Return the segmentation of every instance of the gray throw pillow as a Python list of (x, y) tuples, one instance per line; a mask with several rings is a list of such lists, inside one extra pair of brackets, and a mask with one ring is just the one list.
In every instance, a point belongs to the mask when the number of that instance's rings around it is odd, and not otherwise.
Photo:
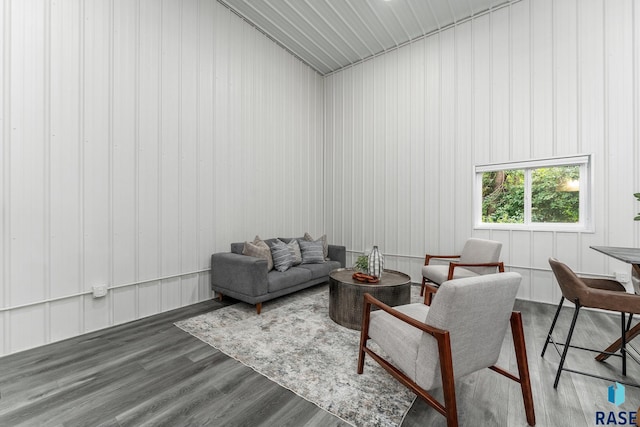
[(271, 246), (271, 254), (273, 259), (274, 267), (278, 272), (283, 272), (289, 269), (293, 264), (294, 259), (287, 245), (279, 240), (276, 240)]
[(309, 264), (324, 263), (325, 261), (323, 253), (323, 249), (322, 242), (318, 241), (314, 241), (310, 242), (304, 240), (299, 242), (302, 258), (302, 264)]
[(307, 232), (306, 231), (304, 235), (302, 240), (309, 241), (321, 242), (323, 246), (323, 255), (325, 259), (325, 260), (329, 260), (328, 253), (328, 245), (326, 233), (319, 238), (314, 240), (312, 236)]

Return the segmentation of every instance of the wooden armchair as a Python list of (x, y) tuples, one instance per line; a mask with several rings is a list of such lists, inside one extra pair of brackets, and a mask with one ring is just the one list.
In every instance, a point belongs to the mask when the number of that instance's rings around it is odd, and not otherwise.
[[(441, 284), (448, 280), (460, 278), (471, 277), (499, 272), (504, 272), (504, 263), (499, 261), (501, 251), (502, 243), (497, 241), (473, 238), (467, 240), (460, 255), (437, 255), (425, 254), (425, 263), (422, 269), (422, 276), (423, 276), (420, 295), (424, 295), (425, 289), (428, 295), (425, 295), (425, 303), (429, 304), (433, 295)], [(452, 261), (447, 265), (438, 265), (430, 264), (431, 259), (456, 259), (459, 261)]]
[[(369, 294), (365, 295), (357, 373), (363, 373), (365, 355), (369, 355), (396, 379), (415, 393), (429, 405), (445, 416), (449, 427), (458, 426), (457, 406), (455, 391), (455, 379), (487, 367), (520, 384), (528, 425), (535, 426), (535, 415), (521, 314), (512, 310), (521, 278), (518, 273), (503, 273), (452, 280), (444, 283), (431, 305), (409, 304), (392, 308), (377, 300)], [(511, 327), (519, 376), (514, 375), (494, 365), (498, 359), (509, 323)], [(428, 391), (440, 387), (444, 390), (444, 403), (439, 402)], [(371, 338), (389, 358), (384, 358), (367, 345)], [(372, 305), (381, 309), (371, 312)]]

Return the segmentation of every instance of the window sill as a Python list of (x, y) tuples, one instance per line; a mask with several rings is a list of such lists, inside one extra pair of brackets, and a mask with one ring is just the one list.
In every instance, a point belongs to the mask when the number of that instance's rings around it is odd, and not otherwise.
[(494, 230), (517, 231), (540, 231), (563, 232), (586, 233), (595, 233), (593, 227), (586, 226), (583, 224), (511, 224), (513, 223), (505, 224), (487, 224), (483, 223), (474, 225), (473, 230)]

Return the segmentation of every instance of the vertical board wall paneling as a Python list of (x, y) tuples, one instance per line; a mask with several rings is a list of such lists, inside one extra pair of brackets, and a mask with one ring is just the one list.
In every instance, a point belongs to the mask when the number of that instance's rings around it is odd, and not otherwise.
[[(198, 257), (198, 207), (200, 203), (198, 196), (199, 185), (198, 178), (200, 167), (197, 150), (199, 124), (198, 119), (198, 96), (200, 92), (198, 86), (198, 57), (199, 53), (198, 24), (199, 0), (188, 0), (183, 2), (181, 26), (181, 66), (180, 75), (181, 97), (181, 113), (180, 134), (181, 148), (180, 153), (181, 171), (180, 235), (181, 239), (180, 272), (197, 271), (201, 263)], [(179, 306), (189, 305), (201, 300), (198, 290), (198, 274), (194, 274), (181, 277)]]
[[(85, 290), (91, 290), (92, 285), (109, 284), (112, 280), (110, 275), (112, 261), (111, 238), (110, 172), (111, 166), (110, 137), (111, 89), (110, 76), (111, 4), (105, 0), (84, 3), (84, 39), (82, 56), (84, 61), (83, 115), (84, 119), (83, 176), (83, 245), (84, 259), (82, 284)], [(94, 299), (84, 297), (83, 320), (84, 331), (90, 331), (106, 327), (109, 323), (108, 298)]]
[(385, 226), (386, 199), (385, 164), (385, 138), (387, 134), (387, 116), (395, 114), (395, 105), (390, 105), (387, 96), (386, 84), (387, 74), (387, 54), (374, 58), (374, 109), (373, 113), (374, 119), (374, 133), (371, 143), (372, 157), (372, 173), (370, 177), (368, 189), (374, 207), (371, 237), (368, 239), (367, 250), (377, 245), (382, 249), (386, 243), (383, 239), (386, 233)]
[(531, 158), (549, 157), (553, 155), (554, 134), (553, 129), (554, 115), (553, 90), (554, 86), (553, 39), (553, 2), (550, 0), (530, 1), (531, 15), (530, 19), (531, 25), (531, 52), (532, 122), (531, 126), (532, 132), (531, 148), (530, 153)]
[(605, 267), (608, 262), (607, 257), (587, 248), (592, 245), (607, 245), (608, 228), (603, 228), (607, 217), (609, 208), (606, 202), (608, 176), (607, 147), (605, 136), (605, 80), (604, 21), (603, 16), (604, 4), (602, 0), (589, 0), (577, 3), (578, 59), (578, 113), (578, 136), (581, 152), (593, 154), (594, 187), (593, 193), (600, 202), (594, 204), (595, 233), (582, 233), (581, 254), (579, 267), (581, 271), (609, 271)]
[(604, 14), (606, 64), (605, 69), (605, 85), (607, 92), (605, 99), (605, 129), (607, 174), (616, 191), (607, 191), (606, 205), (616, 208), (609, 210), (607, 229), (607, 243), (616, 246), (630, 246), (634, 243), (632, 235), (626, 227), (616, 227), (620, 222), (625, 223), (633, 218), (628, 215), (636, 207), (632, 193), (639, 191), (633, 188), (632, 172), (637, 166), (632, 155), (634, 148), (634, 120), (639, 121), (638, 115), (633, 116), (634, 111), (631, 90), (634, 86), (634, 78), (637, 86), (639, 82), (638, 73), (633, 74), (633, 0), (608, 3)]
[[(431, 200), (437, 200), (438, 209), (441, 213), (439, 220), (439, 226), (438, 247), (453, 250), (449, 245), (457, 245), (455, 230), (455, 216), (450, 214), (456, 210), (456, 180), (452, 178), (456, 175), (465, 173), (459, 167), (456, 159), (456, 135), (458, 127), (456, 113), (457, 102), (456, 93), (456, 75), (455, 71), (456, 51), (456, 31), (449, 31), (441, 34), (440, 39), (439, 57), (440, 63), (440, 86), (439, 101), (440, 129), (439, 142), (440, 150), (438, 158), (438, 165), (455, 165), (453, 169), (449, 170), (440, 166), (439, 171), (440, 178), (438, 182), (439, 193), (438, 197)], [(431, 192), (434, 186), (429, 186)]]
[(491, 57), (491, 15), (486, 15), (472, 21), (472, 27), (473, 83), (473, 93), (472, 102), (474, 107), (472, 124), (473, 128), (473, 154), (475, 163), (488, 163), (492, 161), (491, 157), (492, 153), (491, 144), (492, 136), (491, 132), (492, 116), (491, 68), (492, 64)]
[(579, 81), (577, 63), (578, 50), (577, 45), (577, 0), (566, 0), (559, 2), (554, 2), (553, 24), (554, 44), (554, 109), (555, 113), (554, 122), (554, 139), (556, 143), (554, 155), (563, 155), (581, 152), (577, 136), (578, 122), (578, 112), (577, 85)]
[[(426, 39), (424, 44), (425, 50), (425, 90), (424, 94), (425, 100), (425, 140), (421, 143), (425, 144), (424, 159), (425, 174), (424, 191), (429, 214), (425, 226), (425, 234), (424, 239), (427, 251), (431, 253), (439, 253), (434, 249), (439, 247), (441, 229), (439, 224), (444, 213), (438, 209), (434, 209), (435, 201), (439, 201), (442, 190), (440, 184), (448, 173), (442, 167), (440, 163), (441, 137), (441, 105), (440, 98), (441, 94), (440, 35), (435, 35)], [(445, 251), (454, 249), (449, 244), (447, 248), (441, 248)]]
[[(49, 297), (54, 298), (82, 292), (81, 280), (82, 270), (82, 234), (79, 226), (82, 222), (81, 192), (82, 188), (82, 168), (81, 103), (82, 95), (81, 54), (77, 49), (82, 39), (82, 3), (78, 0), (51, 4), (50, 46), (51, 54), (50, 105), (50, 185), (51, 200), (50, 211), (50, 272)], [(48, 340), (54, 341), (77, 335), (82, 332), (82, 298), (75, 298), (51, 303), (48, 320), (50, 327), (44, 331), (50, 335)]]
[[(399, 100), (398, 104), (397, 143), (395, 149), (395, 174), (397, 178), (396, 185), (397, 199), (394, 206), (397, 230), (394, 243), (394, 253), (401, 255), (410, 254), (409, 249), (400, 242), (411, 242), (411, 210), (406, 205), (411, 196), (411, 188), (410, 184), (412, 164), (410, 154), (411, 116), (410, 111), (412, 101), (411, 68), (401, 64), (410, 64), (413, 48), (410, 44), (399, 50), (398, 71), (398, 88)], [(396, 257), (391, 267), (396, 270), (409, 272), (412, 266), (411, 259), (404, 257)]]
[[(309, 231), (317, 233), (323, 230), (322, 169), (323, 79), (217, 2), (206, 0), (118, 0), (46, 2), (1, 1), (2, 105), (0, 111), (2, 139), (0, 190), (6, 209), (2, 211), (0, 317), (0, 354), (6, 354), (197, 302), (210, 297), (209, 271), (210, 253), (229, 250), (229, 242)], [(295, 185), (286, 210), (274, 186), (285, 175)], [(94, 284), (113, 287), (104, 298), (91, 298)], [(153, 280), (169, 275), (181, 276), (163, 280)]]
[[(138, 187), (137, 194), (138, 264), (138, 280), (150, 280), (161, 276), (160, 241), (161, 230), (160, 219), (160, 159), (161, 87), (162, 68), (161, 63), (161, 19), (162, 9), (155, 6), (156, 0), (140, 0), (139, 13), (139, 65), (137, 127), (138, 139), (137, 178)], [(138, 313), (141, 318), (161, 311), (161, 286), (159, 282), (154, 281), (138, 285)]]
[[(427, 149), (425, 144), (426, 126), (425, 114), (426, 102), (424, 95), (426, 89), (425, 72), (426, 68), (425, 59), (425, 40), (423, 39), (411, 44), (410, 79), (410, 88), (411, 92), (410, 109), (409, 149), (408, 153), (410, 160), (408, 164), (410, 171), (409, 182), (401, 183), (410, 187), (409, 205), (400, 207), (408, 210), (410, 214), (409, 233), (410, 233), (409, 244), (405, 254), (415, 255), (422, 254), (427, 251), (428, 243), (425, 239), (426, 233), (426, 223), (436, 220), (431, 217), (432, 208), (428, 203), (426, 190), (430, 185), (426, 178), (426, 171), (425, 162)], [(420, 277), (420, 265), (424, 263), (419, 258), (417, 262), (413, 260), (410, 272), (412, 278)], [(403, 247), (407, 241), (400, 241)]]
[[(10, 199), (7, 208), (11, 219), (10, 282), (14, 283), (7, 304), (18, 305), (29, 302), (31, 298), (43, 299), (48, 292), (45, 288), (45, 277), (48, 264), (48, 248), (46, 244), (48, 228), (45, 213), (49, 208), (48, 169), (45, 165), (49, 153), (45, 105), (47, 99), (45, 83), (47, 68), (45, 50), (45, 5), (41, 2), (14, 2), (11, 6), (12, 19), (11, 50), (11, 98), (13, 102), (11, 108), (11, 158), (10, 193), (4, 200)], [(29, 340), (16, 332), (12, 336), (17, 339)], [(26, 259), (34, 260), (34, 264), (22, 262)], [(34, 26), (26, 25), (29, 19), (33, 20)]]
[[(380, 149), (382, 173), (378, 177), (378, 186), (385, 196), (384, 201), (378, 206), (382, 217), (380, 223), (381, 227), (377, 242), (374, 242), (381, 251), (393, 254), (398, 254), (397, 242), (398, 234), (398, 194), (397, 190), (398, 184), (397, 162), (398, 132), (398, 105), (405, 100), (399, 96), (398, 90), (399, 86), (398, 75), (400, 52), (406, 48), (395, 50), (384, 56), (384, 81), (385, 101), (390, 109), (390, 114), (384, 114), (385, 128), (381, 140)], [(392, 266), (388, 258), (386, 265)]]
[[(134, 282), (137, 277), (137, 259), (138, 247), (136, 214), (138, 141), (136, 132), (137, 80), (138, 62), (138, 3), (125, 0), (113, 0), (113, 15), (112, 26), (113, 30), (112, 63), (111, 143), (112, 161), (111, 169), (112, 185), (112, 266), (111, 277), (112, 283), (125, 283)], [(114, 323), (122, 323), (136, 319), (136, 301), (134, 288), (115, 289), (112, 294), (111, 314)]]
[[(375, 149), (376, 123), (376, 109), (375, 104), (377, 83), (376, 82), (376, 67), (377, 61), (371, 60), (357, 66), (363, 68), (363, 87), (362, 91), (363, 95), (361, 107), (363, 111), (363, 119), (360, 125), (363, 129), (362, 157), (360, 162), (367, 167), (363, 170), (362, 181), (356, 184), (362, 189), (364, 194), (362, 200), (363, 205), (366, 207), (361, 218), (362, 238), (360, 245), (356, 250), (366, 252), (371, 250), (376, 237), (374, 233), (375, 226), (374, 222), (375, 218), (375, 213), (379, 205), (375, 191), (371, 191), (371, 187), (377, 184), (377, 176), (374, 162), (376, 158)], [(325, 101), (325, 105), (332, 105), (330, 104)], [(328, 157), (325, 161), (331, 161)], [(328, 216), (331, 211), (327, 211)]]
[(474, 179), (472, 166), (473, 148), (469, 146), (473, 138), (472, 126), (474, 118), (473, 103), (469, 101), (473, 98), (473, 81), (472, 77), (473, 63), (473, 28), (471, 22), (455, 28), (455, 106), (455, 139), (454, 162), (456, 169), (453, 179), (455, 183), (453, 197), (455, 201), (452, 218), (453, 222), (453, 229), (450, 234), (454, 239), (454, 249), (461, 247), (472, 232), (472, 222), (468, 217), (473, 208), (473, 187)]
[[(374, 141), (372, 153), (364, 149), (365, 162), (378, 171), (386, 169), (384, 186), (379, 181), (372, 198), (377, 209), (348, 218), (342, 214), (336, 201), (328, 197), (325, 211), (337, 229), (360, 221), (363, 242), (380, 235), (409, 262), (412, 279), (419, 282), (423, 253), (458, 252), (470, 235), (503, 241), (503, 259), (524, 276), (519, 297), (554, 303), (560, 295), (546, 260), (552, 255), (564, 259), (581, 272), (607, 276), (625, 267), (589, 249), (589, 245), (604, 244), (627, 246), (637, 244), (638, 237), (630, 231), (640, 228), (632, 219), (638, 210), (631, 194), (637, 190), (639, 174), (632, 165), (638, 156), (638, 48), (638, 7), (629, 0), (612, 3), (599, 0), (574, 1), (521, 0), (352, 67), (362, 73), (352, 73), (348, 80), (342, 70), (325, 78), (326, 93), (333, 97), (325, 101), (327, 133), (351, 135), (338, 128), (342, 111), (336, 100), (349, 98), (355, 111), (362, 110), (364, 114), (352, 116), (356, 126), (363, 128), (363, 145)], [(513, 161), (585, 153), (593, 154), (594, 186), (594, 231), (583, 232), (473, 229), (472, 196), (473, 165), (492, 162)], [(389, 176), (388, 162), (380, 164), (379, 156), (386, 156), (393, 150), (398, 169), (408, 168), (410, 174)], [(341, 149), (332, 146), (327, 152), (327, 175), (339, 174), (335, 157)], [(395, 222), (389, 218), (380, 223), (380, 208), (394, 205)], [(410, 94), (406, 93), (402, 79), (410, 79)], [(409, 187), (409, 196), (400, 196), (397, 189)], [(343, 165), (345, 173), (355, 167), (353, 163)], [(409, 211), (408, 220), (401, 220), (403, 211)], [(401, 114), (403, 105), (410, 109)]]
[[(160, 214), (161, 272), (162, 276), (174, 275), (181, 271), (182, 240), (180, 231), (182, 206), (182, 155), (181, 122), (183, 117), (181, 98), (182, 93), (181, 76), (181, 62), (175, 59), (182, 57), (182, 23), (183, 3), (178, 0), (162, 0), (162, 14), (161, 99), (160, 148), (161, 152), (160, 167)], [(173, 278), (162, 281), (162, 311), (179, 307), (181, 297), (180, 278)]]
[(529, 158), (530, 152), (532, 131), (531, 126), (531, 48), (531, 42), (529, 10), (529, 2), (523, 0), (510, 8), (510, 30), (509, 34), (510, 46), (510, 81), (511, 127), (509, 136), (511, 156), (515, 159), (524, 159)]
[(511, 64), (510, 49), (511, 37), (509, 25), (510, 21), (510, 8), (503, 8), (490, 15), (490, 79), (491, 101), (491, 130), (490, 147), (486, 147), (491, 153), (491, 162), (503, 161), (512, 158), (511, 151), (511, 113), (512, 109), (510, 88), (511, 72)]
[[(217, 9), (215, 3), (207, 1), (199, 1), (197, 11), (198, 27), (197, 43), (198, 49), (197, 68), (197, 114), (196, 159), (198, 163), (197, 186), (197, 199), (199, 200), (196, 221), (198, 226), (197, 235), (197, 261), (196, 270), (203, 270), (210, 266), (209, 256), (215, 243), (214, 237), (214, 225), (215, 199), (211, 189), (216, 187), (214, 168), (215, 161), (213, 144), (215, 132), (214, 114), (215, 108), (215, 75), (216, 65), (213, 52), (215, 48), (215, 32), (212, 23), (215, 19)], [(198, 300), (203, 300), (209, 296), (210, 274), (199, 274)], [(200, 54), (208, 51), (208, 55)], [(261, 104), (259, 108), (264, 108)]]
[[(355, 221), (353, 205), (354, 186), (348, 184), (355, 181), (354, 171), (353, 168), (346, 168), (344, 165), (355, 163), (354, 150), (354, 131), (355, 123), (354, 119), (353, 92), (349, 91), (343, 91), (344, 121), (344, 128), (342, 144), (342, 155), (339, 170), (345, 171), (346, 179), (340, 179), (342, 186), (342, 196), (343, 201), (342, 214), (344, 218), (339, 236), (331, 236), (334, 238), (338, 238), (350, 247), (353, 247), (352, 231)], [(345, 71), (345, 84), (354, 87), (354, 69), (350, 68)]]
[[(635, 165), (640, 164), (640, 83), (635, 79), (634, 84), (635, 91), (634, 98), (634, 109), (633, 113), (634, 121), (634, 153)], [(634, 13), (633, 19), (634, 37), (633, 41), (634, 47), (634, 51), (633, 55), (634, 61), (633, 67), (635, 77), (640, 73), (640, 23), (640, 8), (637, 3), (634, 3), (633, 11)], [(636, 221), (633, 234), (634, 238), (634, 247), (640, 246), (640, 221)], [(640, 192), (640, 168), (634, 166), (634, 184), (635, 182), (634, 192)], [(634, 212), (640, 211), (640, 208), (636, 202)]]
[[(9, 150), (11, 137), (10, 114), (10, 61), (9, 62), (11, 22), (10, 1), (4, 0), (0, 2), (0, 22), (3, 26), (0, 30), (0, 58), (2, 62), (0, 69), (0, 199), (5, 200), (10, 196), (10, 175), (11, 171)], [(10, 213), (4, 209), (0, 209), (0, 282), (8, 283), (10, 279), (9, 267), (10, 263), (10, 238), (9, 234), (10, 226)], [(3, 337), (0, 341), (0, 354), (5, 354), (10, 344), (9, 338), (10, 334), (8, 314), (3, 312), (0, 316), (0, 333)], [(0, 291), (0, 307), (8, 303), (10, 287), (3, 285)]]

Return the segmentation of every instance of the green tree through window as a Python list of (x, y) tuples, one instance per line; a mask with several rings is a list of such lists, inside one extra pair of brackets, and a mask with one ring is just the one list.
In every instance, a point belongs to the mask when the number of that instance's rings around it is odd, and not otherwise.
[(523, 170), (502, 170), (483, 173), (482, 180), (483, 187), (482, 194), (482, 221), (486, 223), (524, 223), (524, 174)]
[(532, 171), (532, 200), (531, 205), (532, 223), (577, 223), (579, 219), (579, 189), (577, 185), (579, 178), (579, 166), (573, 166), (539, 168)]

